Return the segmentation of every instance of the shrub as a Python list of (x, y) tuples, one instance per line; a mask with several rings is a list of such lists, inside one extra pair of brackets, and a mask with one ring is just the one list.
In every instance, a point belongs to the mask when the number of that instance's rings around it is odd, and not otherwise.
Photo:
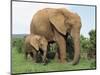
[(93, 60), (90, 65), (90, 68), (95, 68), (96, 66), (96, 62), (97, 61)]
[(13, 39), (12, 40), (12, 47), (15, 47), (18, 52), (18, 53), (22, 53), (24, 40), (23, 38), (15, 38)]

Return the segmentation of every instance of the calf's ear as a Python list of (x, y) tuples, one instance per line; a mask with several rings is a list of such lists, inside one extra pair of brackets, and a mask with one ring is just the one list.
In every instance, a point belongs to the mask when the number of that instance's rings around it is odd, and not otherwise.
[(30, 43), (38, 52), (39, 50), (39, 41), (37, 37), (33, 37), (30, 39)]

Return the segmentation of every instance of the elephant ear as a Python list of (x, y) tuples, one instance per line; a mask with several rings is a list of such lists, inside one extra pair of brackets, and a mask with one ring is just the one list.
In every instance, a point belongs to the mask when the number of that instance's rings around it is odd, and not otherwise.
[(31, 36), (30, 43), (37, 51), (39, 51), (39, 36), (33, 36), (32, 38)]
[(56, 14), (52, 14), (52, 16), (50, 13), (49, 19), (50, 21), (58, 31), (64, 35), (66, 35), (66, 27), (64, 21), (65, 21), (65, 17), (61, 14), (60, 13), (58, 14), (54, 13)]

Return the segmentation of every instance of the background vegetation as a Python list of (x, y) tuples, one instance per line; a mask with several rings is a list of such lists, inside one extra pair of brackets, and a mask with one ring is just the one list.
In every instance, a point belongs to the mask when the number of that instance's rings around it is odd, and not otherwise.
[[(71, 70), (75, 70), (90, 69), (95, 69), (96, 67), (96, 32), (95, 30), (91, 30), (89, 33), (89, 38), (87, 38), (82, 35), (81, 35), (80, 39), (81, 47), (81, 57), (80, 61), (78, 65), (74, 65), (74, 66), (69, 63), (70, 62), (63, 64), (62, 64), (53, 59), (54, 60), (50, 60), (50, 62), (45, 66), (41, 63), (33, 63), (31, 58), (30, 58), (27, 60), (25, 60), (24, 55), (24, 50), (23, 52), (24, 48), (23, 49), (24, 45), (24, 40), (25, 34), (23, 37), (19, 37), (14, 35), (12, 37), (12, 73), (22, 73), (37, 72), (41, 72), (56, 71), (62, 71), (67, 70), (65, 71)], [(57, 50), (57, 46), (56, 44), (52, 44), (52, 48), (51, 46), (49, 50), (52, 54), (52, 52), (55, 53), (56, 48)], [(71, 40), (69, 39), (67, 39), (67, 41), (69, 40), (68, 45), (68, 47), (69, 45), (68, 50), (73, 50), (73, 46), (70, 46), (71, 43), (72, 45), (72, 38)], [(73, 57), (72, 55), (71, 58)]]

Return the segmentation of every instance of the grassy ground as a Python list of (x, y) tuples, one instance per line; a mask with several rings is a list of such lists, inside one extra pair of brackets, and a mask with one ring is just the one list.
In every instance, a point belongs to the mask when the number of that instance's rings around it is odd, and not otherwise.
[(16, 49), (12, 49), (12, 73), (22, 73), (37, 72), (41, 72), (56, 71), (62, 71), (67, 70), (65, 71), (71, 70), (75, 70), (86, 69), (95, 69), (95, 67), (93, 67), (91, 68), (91, 64), (92, 60), (90, 61), (91, 60), (81, 59), (79, 64), (78, 65), (74, 65), (74, 66), (68, 63), (62, 64), (57, 62), (53, 60), (48, 64), (44, 66), (43, 64), (37, 63), (33, 63), (31, 59), (26, 60), (24, 59), (24, 55), (22, 53), (18, 53)]

